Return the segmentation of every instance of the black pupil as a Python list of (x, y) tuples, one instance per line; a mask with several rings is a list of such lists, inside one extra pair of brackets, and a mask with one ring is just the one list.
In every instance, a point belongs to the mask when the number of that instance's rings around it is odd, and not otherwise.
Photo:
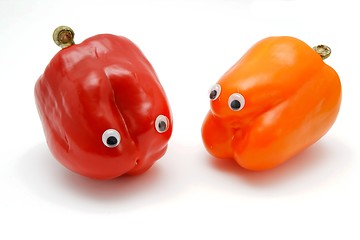
[(240, 102), (237, 100), (233, 100), (230, 105), (232, 109), (236, 110), (240, 108), (241, 106)]
[(216, 98), (217, 95), (217, 91), (216, 90), (212, 90), (210, 93), (210, 95), (209, 96), (211, 100), (212, 98), (212, 100)]
[(113, 146), (111, 145), (116, 145), (118, 141), (116, 137), (112, 136), (111, 136), (107, 138), (107, 141), (106, 141), (108, 145)]
[(164, 121), (160, 121), (158, 124), (158, 129), (160, 132), (164, 132), (166, 129), (166, 122)]

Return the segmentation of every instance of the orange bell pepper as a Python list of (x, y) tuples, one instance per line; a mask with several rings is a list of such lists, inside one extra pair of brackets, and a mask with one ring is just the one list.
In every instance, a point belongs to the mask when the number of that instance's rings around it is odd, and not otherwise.
[[(244, 168), (251, 170), (263, 170), (272, 168), (286, 161), (320, 139), (331, 127), (337, 118), (341, 102), (341, 84), (338, 74), (331, 67), (324, 63), (321, 51), (315, 51), (302, 41), (292, 37), (281, 36), (283, 37), (269, 37), (258, 42), (231, 68), (224, 75), (210, 91), (211, 108), (204, 121), (202, 128), (202, 136), (204, 144), (208, 152), (215, 157), (225, 159), (235, 159), (238, 164)], [(321, 45), (319, 49), (325, 53), (330, 50)]]

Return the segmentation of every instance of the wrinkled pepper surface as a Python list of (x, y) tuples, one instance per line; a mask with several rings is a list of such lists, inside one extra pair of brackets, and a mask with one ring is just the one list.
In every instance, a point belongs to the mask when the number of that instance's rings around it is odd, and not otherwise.
[(245, 169), (254, 170), (263, 170), (272, 168), (286, 161), (320, 139), (330, 128), (337, 118), (341, 102), (341, 85), (338, 73), (325, 63), (319, 53), (300, 40), (292, 37), (282, 37), (269, 37), (258, 42), (231, 68), (227, 71), (210, 91), (211, 109), (204, 120), (202, 128), (202, 138), (207, 151), (216, 158), (225, 159), (235, 159), (237, 163)]
[[(124, 174), (139, 174), (151, 167), (156, 160), (163, 156), (167, 148), (167, 144), (172, 132), (172, 119), (168, 100), (153, 68), (143, 54), (134, 43), (124, 37), (107, 34), (101, 34), (89, 38), (79, 44), (68, 44), (54, 56), (36, 83), (35, 88), (36, 105), (41, 119), (49, 148), (56, 159), (69, 169), (79, 174), (96, 179), (112, 179)], [(59, 36), (59, 41), (72, 37), (73, 32), (65, 29)]]

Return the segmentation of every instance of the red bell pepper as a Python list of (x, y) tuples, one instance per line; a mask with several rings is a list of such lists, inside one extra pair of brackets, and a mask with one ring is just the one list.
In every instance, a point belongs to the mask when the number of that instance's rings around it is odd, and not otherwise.
[(171, 113), (167, 98), (163, 89), (152, 66), (135, 44), (124, 37), (107, 34), (96, 35), (79, 44), (73, 44), (72, 38), (74, 34), (71, 29), (62, 27), (56, 31), (55, 41), (64, 48), (55, 55), (35, 85), (35, 95), (37, 108), (43, 127), (49, 148), (55, 158), (70, 170), (85, 176), (97, 179), (111, 179), (127, 173), (132, 174), (142, 173), (152, 166), (155, 161), (164, 155), (167, 148), (167, 144), (172, 132), (172, 122)]

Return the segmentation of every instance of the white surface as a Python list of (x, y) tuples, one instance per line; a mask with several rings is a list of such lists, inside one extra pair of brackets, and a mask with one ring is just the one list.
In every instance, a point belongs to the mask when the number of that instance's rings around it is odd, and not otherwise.
[[(0, 0), (0, 107), (1, 111), (0, 138), (0, 239), (98, 239), (360, 239), (359, 224), (360, 183), (359, 144), (359, 60), (355, 58), (359, 51), (356, 45), (360, 42), (358, 26), (360, 20), (357, 1), (238, 1), (232, 0), (188, 1), (87, 1), (83, 3), (72, 1), (32, 1)], [(53, 28), (64, 24), (74, 28), (77, 43), (97, 33), (109, 33), (127, 36), (139, 46), (153, 65), (168, 95), (174, 118), (174, 131), (166, 154), (149, 172), (137, 177), (124, 177), (111, 181), (94, 181), (71, 173), (54, 160), (49, 153), (34, 103), (33, 90), (35, 82), (53, 56), (59, 49), (51, 40)], [(302, 39), (311, 46), (323, 43), (332, 47), (334, 53), (326, 62), (334, 68), (341, 77), (343, 88), (343, 100), (340, 114), (334, 126), (322, 140), (287, 163), (271, 171), (256, 173), (244, 171), (232, 162), (222, 162), (209, 157), (201, 143), (200, 128), (209, 106), (207, 91), (229, 67), (233, 65), (255, 41), (271, 35), (290, 35)]]

